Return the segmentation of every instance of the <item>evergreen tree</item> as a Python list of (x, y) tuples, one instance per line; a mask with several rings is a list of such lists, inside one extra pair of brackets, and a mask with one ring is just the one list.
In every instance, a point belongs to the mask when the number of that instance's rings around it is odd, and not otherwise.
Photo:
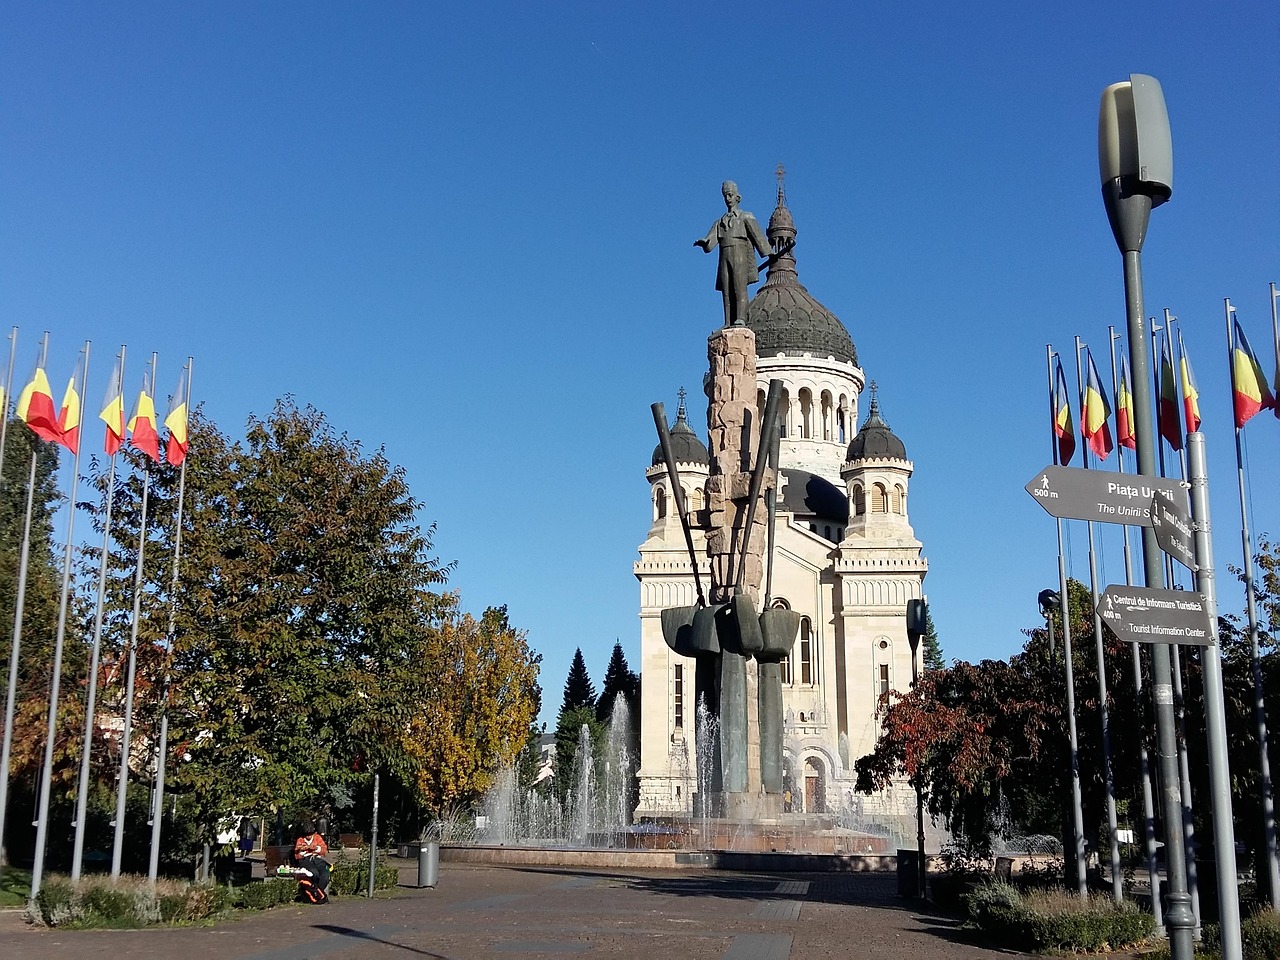
[(555, 734), (556, 751), (554, 763), (554, 787), (557, 797), (563, 802), (573, 788), (578, 778), (579, 754), (582, 731), (586, 729), (593, 756), (600, 757), (604, 738), (604, 727), (595, 717), (594, 709), (589, 704), (562, 711), (557, 722)]
[(602, 689), (596, 707), (596, 718), (603, 723), (607, 723), (611, 717), (616, 698), (621, 694), (634, 718), (638, 705), (639, 677), (630, 668), (620, 643), (616, 641), (607, 667)]
[(945, 668), (946, 664), (930, 608), (926, 604), (926, 632), (923, 638), (923, 665), (925, 670), (940, 670)]
[(597, 698), (594, 685), (589, 676), (580, 647), (576, 649), (565, 684), (560, 714), (584, 707), (594, 710)]

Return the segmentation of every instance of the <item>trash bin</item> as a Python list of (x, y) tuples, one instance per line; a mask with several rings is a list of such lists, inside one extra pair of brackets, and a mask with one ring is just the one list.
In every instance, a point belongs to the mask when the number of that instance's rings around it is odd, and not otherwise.
[(919, 887), (919, 850), (898, 848), (896, 855), (898, 891), (898, 896), (906, 898), (920, 898), (921, 894)]
[(418, 854), (418, 873), (417, 886), (421, 888), (425, 887), (434, 888), (437, 884), (439, 853), (439, 842), (429, 841), (420, 843)]

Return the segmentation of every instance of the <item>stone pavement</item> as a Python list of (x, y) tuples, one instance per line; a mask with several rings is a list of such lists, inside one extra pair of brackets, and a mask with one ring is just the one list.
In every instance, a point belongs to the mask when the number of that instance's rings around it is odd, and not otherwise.
[[(13, 911), (0, 918), (0, 956), (8, 960), (204, 960), (334, 960), (425, 957), (446, 960), (574, 955), (615, 960), (775, 960), (864, 957), (876, 960), (990, 960), (1010, 952), (978, 947), (952, 920), (922, 912), (897, 897), (894, 874), (770, 874), (715, 871), (631, 871), (496, 867), (442, 863), (436, 890), (401, 888), (386, 898), (337, 897), (327, 906), (291, 905), (208, 926), (131, 931), (76, 931), (27, 927)], [(414, 870), (402, 868), (402, 882), (413, 882)]]

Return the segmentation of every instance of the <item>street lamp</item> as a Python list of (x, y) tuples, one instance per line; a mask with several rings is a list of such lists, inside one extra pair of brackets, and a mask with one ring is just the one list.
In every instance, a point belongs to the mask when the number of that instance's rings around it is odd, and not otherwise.
[[(918, 649), (921, 639), (927, 632), (927, 598), (907, 600), (906, 619), (907, 633), (912, 656), (912, 688), (916, 688), (919, 677), (919, 664)], [(915, 780), (917, 819), (918, 881), (920, 900), (926, 900), (926, 858), (925, 849), (923, 783), (921, 774), (918, 770)]]
[[(1157, 477), (1155, 424), (1141, 274), (1141, 253), (1151, 210), (1171, 198), (1173, 179), (1171, 132), (1160, 82), (1148, 75), (1134, 74), (1127, 81), (1109, 85), (1102, 94), (1099, 116), (1099, 165), (1102, 194), (1111, 229), (1122, 256), (1135, 421), (1137, 475)], [(1157, 751), (1166, 835), (1168, 882), (1164, 915), (1173, 960), (1192, 960), (1195, 918), (1190, 908), (1184, 840), (1182, 803), (1177, 757), (1172, 677), (1169, 655), (1163, 644), (1151, 644)], [(1164, 587), (1165, 578), (1162, 552), (1151, 527), (1142, 528), (1144, 580), (1148, 587)]]
[(1051, 589), (1045, 589), (1038, 594), (1038, 602), (1041, 615), (1046, 621), (1048, 632), (1049, 655), (1052, 660), (1055, 652), (1055, 637), (1053, 621), (1053, 613), (1062, 606), (1059, 594)]

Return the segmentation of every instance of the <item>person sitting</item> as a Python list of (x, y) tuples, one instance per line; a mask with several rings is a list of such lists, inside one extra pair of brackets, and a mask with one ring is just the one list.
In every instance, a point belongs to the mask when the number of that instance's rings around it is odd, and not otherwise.
[(315, 821), (308, 819), (301, 824), (299, 836), (295, 840), (293, 857), (296, 865), (305, 869), (311, 873), (309, 886), (313, 889), (308, 891), (305, 879), (302, 886), (303, 892), (311, 902), (320, 903), (327, 901), (327, 890), (329, 883), (331, 865), (327, 859), (329, 848), (322, 834), (318, 831)]

